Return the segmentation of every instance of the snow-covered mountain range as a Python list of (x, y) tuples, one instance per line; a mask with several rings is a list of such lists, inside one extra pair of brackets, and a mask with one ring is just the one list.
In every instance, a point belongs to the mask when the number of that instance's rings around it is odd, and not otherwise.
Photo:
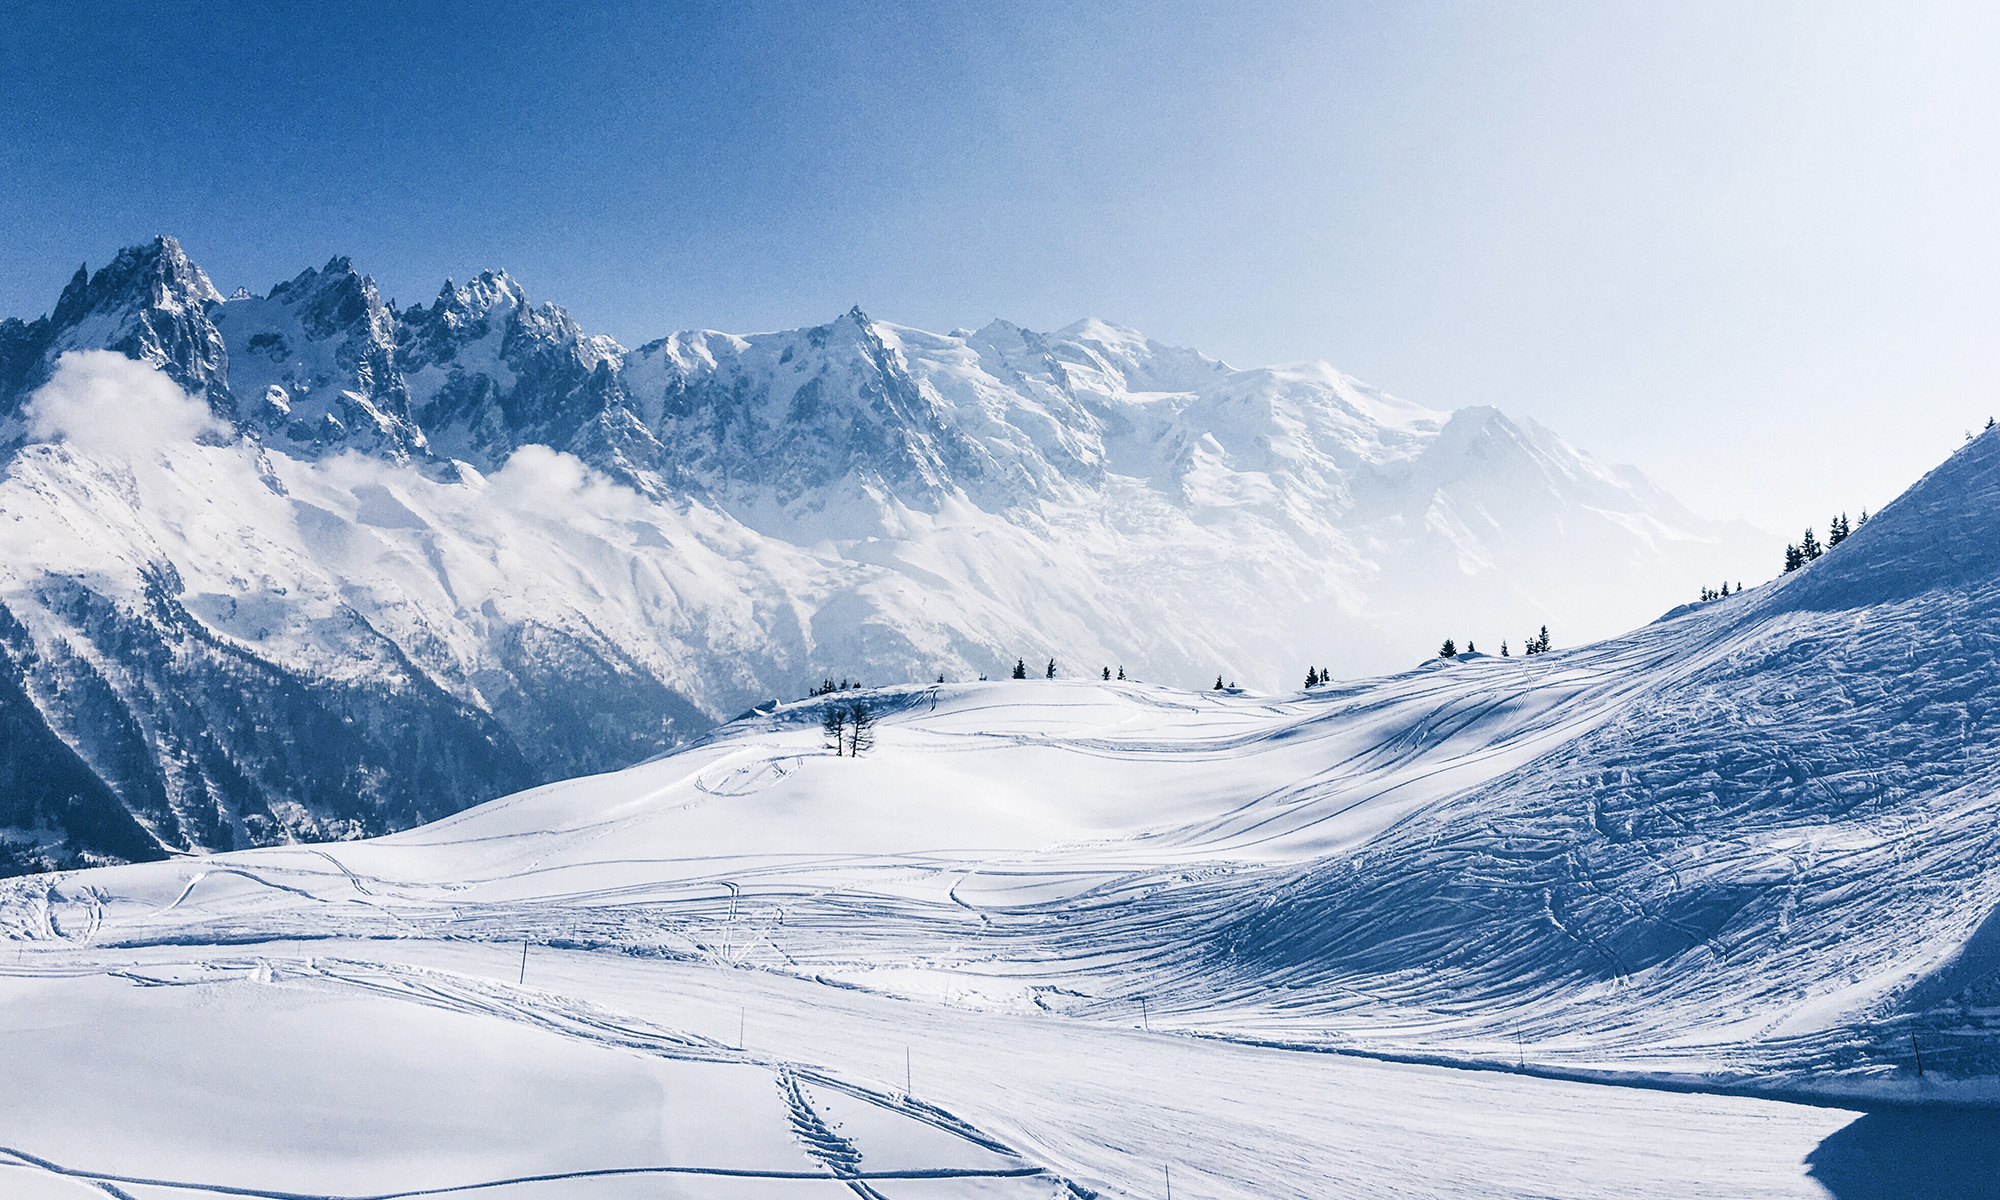
[[(1990, 1196), (2000, 1175), (2000, 871), (1995, 868), (2000, 696), (2000, 430), (1989, 430), (1803, 570), (1597, 643), (1530, 657), (1435, 659), (1391, 676), (1275, 695), (1081, 679), (904, 685), (792, 700), (626, 771), (541, 786), (394, 836), (0, 880), (0, 1056), (35, 1085), (0, 1090), (0, 1170), (53, 1196), (88, 1182), (192, 1196), (388, 1195), (454, 1187), (500, 1196), (688, 1194), (1090, 1197), (1210, 1196), (1775, 1197)], [(826, 747), (824, 714), (871, 706), (876, 744), (858, 757)]]
[(1309, 665), (1349, 678), (1408, 664), (1451, 635), (1490, 650), (1548, 624), (1562, 645), (1626, 628), (1712, 584), (1767, 572), (1774, 541), (1744, 526), (1698, 519), (1629, 468), (1605, 466), (1539, 427), (1478, 406), (1444, 414), (1392, 398), (1319, 363), (1244, 370), (1093, 320), (1044, 335), (1003, 322), (941, 336), (873, 320), (856, 309), (822, 326), (772, 334), (677, 333), (632, 350), (593, 335), (498, 272), (446, 286), (429, 306), (394, 307), (343, 258), (268, 290), (224, 297), (172, 239), (160, 238), (74, 279), (44, 318), (0, 322), (0, 809), (7, 868), (382, 833), (541, 781), (626, 766), (750, 707), (832, 676), (876, 682), (997, 677), (1020, 658), (1071, 677), (1123, 667), (1135, 679), (1295, 688)]

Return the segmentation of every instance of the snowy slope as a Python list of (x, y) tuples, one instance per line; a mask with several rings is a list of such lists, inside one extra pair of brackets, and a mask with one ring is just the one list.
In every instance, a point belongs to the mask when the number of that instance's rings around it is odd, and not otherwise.
[(590, 334), (500, 272), (445, 286), (430, 305), (396, 309), (343, 258), (256, 295), (223, 296), (169, 238), (75, 280), (49, 317), (0, 323), (0, 718), (12, 732), (3, 769), (25, 781), (0, 799), (0, 870), (385, 833), (530, 784), (638, 762), (750, 707), (830, 677), (882, 682), (999, 677), (1020, 657), (1072, 678), (1110, 668), (1188, 687), (1224, 677), (1264, 689), (1293, 686), (1310, 664), (1354, 677), (1415, 662), (1448, 635), (1492, 649), (1547, 622), (1563, 644), (1626, 627), (1725, 577), (1740, 578), (1774, 557), (1761, 534), (1695, 518), (1628, 468), (1607, 468), (1546, 431), (1482, 407), (1446, 415), (1395, 399), (1317, 363), (1245, 371), (1095, 320), (1043, 335), (1002, 322), (942, 336), (890, 325), (855, 310), (823, 326), (771, 334), (678, 333), (632, 351)]
[[(2000, 554), (1982, 534), (2000, 497), (2000, 435), (1988, 433), (1805, 571), (1607, 641), (1530, 658), (1472, 656), (1379, 679), (1273, 696), (1072, 680), (951, 684), (851, 692), (781, 706), (644, 765), (529, 790), (388, 838), (317, 847), (281, 847), (6, 882), (0, 900), (9, 1058), (53, 1065), (87, 1041), (112, 1074), (57, 1098), (16, 1092), (5, 1117), (25, 1179), (64, 1170), (265, 1192), (475, 1184), (532, 1195), (536, 1178), (676, 1184), (660, 1167), (759, 1173), (754, 1194), (846, 1177), (882, 1195), (1069, 1194), (1186, 1195), (1981, 1195), (1996, 1171), (1992, 1114), (1920, 1107), (1995, 1099), (1993, 814)], [(207, 1068), (229, 1083), (160, 1113), (117, 1098), (188, 1071), (185, 1046), (240, 1045)], [(879, 744), (859, 759), (825, 749), (819, 716), (858, 701), (874, 707)], [(1903, 1116), (1795, 1103), (1919, 1104)], [(350, 1127), (354, 1109), (386, 1113), (387, 1136)], [(727, 1194), (698, 1174), (689, 1194)]]

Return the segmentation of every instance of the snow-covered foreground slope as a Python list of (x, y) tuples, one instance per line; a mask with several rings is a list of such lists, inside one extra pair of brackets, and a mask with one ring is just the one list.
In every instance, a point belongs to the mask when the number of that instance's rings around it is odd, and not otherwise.
[[(2000, 700), (2000, 549), (1985, 535), (2000, 498), (2000, 436), (1988, 433), (1804, 572), (1591, 646), (1527, 658), (1469, 657), (1367, 682), (1277, 696), (1081, 681), (1011, 681), (873, 690), (784, 705), (640, 767), (533, 789), (389, 838), (267, 849), (7, 882), (0, 894), (9, 1059), (54, 1064), (87, 1039), (106, 1074), (59, 1097), (22, 1090), (10, 1102), (11, 1149), (66, 1170), (236, 1188), (333, 1192), (498, 1182), (520, 1194), (614, 1168), (798, 1171), (864, 1194), (1164, 1194), (1168, 1170), (1180, 1195), (1988, 1195), (1997, 1176), (1991, 1109), (1997, 1089), (1994, 701)], [(858, 759), (822, 747), (821, 714), (860, 701), (875, 711), (879, 744)], [(91, 1116), (133, 1086), (175, 1090), (172, 1111)], [(187, 1047), (219, 1042), (215, 1094), (188, 1087)], [(591, 1176), (590, 1187), (721, 1185), (658, 1173)], [(815, 1182), (765, 1174), (740, 1185), (779, 1195)], [(934, 1178), (860, 1180), (880, 1167)], [(702, 1133), (721, 1111), (737, 1140)], [(354, 1113), (387, 1114), (372, 1140)], [(407, 1056), (410, 1082), (382, 1080)]]
[[(0, 1186), (11, 1196), (87, 1197), (74, 1172), (110, 1178), (128, 1196), (377, 1195), (475, 1185), (492, 1197), (1104, 1196), (1175, 1197), (1791, 1197), (1982, 1194), (1924, 1188), (1985, 1154), (1983, 1125), (1949, 1113), (1913, 1120), (1743, 1097), (1669, 1093), (1298, 1052), (1041, 1016), (964, 1012), (712, 964), (535, 948), (520, 984), (518, 946), (411, 939), (125, 950), (113, 978), (10, 966), (0, 984), (0, 1042), (11, 1068), (0, 1098)], [(1870, 1190), (1885, 1173), (1918, 1181), (1906, 1192)], [(61, 1087), (13, 1084), (54, 1077)]]
[(1110, 666), (1159, 683), (1294, 687), (1312, 666), (1350, 677), (1402, 667), (1452, 637), (1493, 650), (1548, 623), (1562, 645), (1621, 630), (1689, 596), (1776, 563), (1775, 542), (1743, 526), (1697, 518), (1629, 468), (1607, 466), (1532, 424), (1477, 406), (1446, 413), (1398, 400), (1319, 363), (1242, 370), (1095, 320), (1044, 335), (1002, 322), (941, 336), (849, 314), (812, 328), (744, 336), (693, 330), (628, 351), (491, 272), (400, 309), (342, 259), (257, 295), (224, 296), (169, 238), (74, 279), (48, 317), (0, 327), (0, 780), (0, 872), (391, 832), (539, 782), (631, 765), (760, 703), (834, 677), (878, 684), (1003, 676), (1020, 657), (1072, 679)]

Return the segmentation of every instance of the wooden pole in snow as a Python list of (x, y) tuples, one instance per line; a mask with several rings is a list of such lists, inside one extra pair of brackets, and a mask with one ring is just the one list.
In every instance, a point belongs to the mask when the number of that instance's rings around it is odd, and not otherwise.
[(517, 985), (524, 985), (525, 977), (525, 967), (527, 962), (529, 943), (524, 939), (519, 977), (517, 981)]

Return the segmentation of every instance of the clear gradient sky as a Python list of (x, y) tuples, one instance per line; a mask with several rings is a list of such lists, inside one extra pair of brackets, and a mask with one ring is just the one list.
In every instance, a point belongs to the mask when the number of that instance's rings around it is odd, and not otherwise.
[(745, 331), (819, 323), (858, 302), (876, 317), (942, 331), (999, 316), (1044, 329), (1094, 314), (1244, 365), (1319, 357), (1388, 390), (1438, 408), (1487, 403), (1535, 419), (1608, 458), (1636, 463), (1695, 509), (1788, 533), (1839, 508), (1880, 507), (2000, 406), (2000, 5), (1923, 3), (1231, 4), (531, 4), (45, 3), (29, 0), (0, 11), (0, 315), (43, 313), (75, 267), (158, 232), (175, 233), (224, 290), (259, 289), (343, 253), (405, 303), (490, 265), (629, 345), (690, 325)]

